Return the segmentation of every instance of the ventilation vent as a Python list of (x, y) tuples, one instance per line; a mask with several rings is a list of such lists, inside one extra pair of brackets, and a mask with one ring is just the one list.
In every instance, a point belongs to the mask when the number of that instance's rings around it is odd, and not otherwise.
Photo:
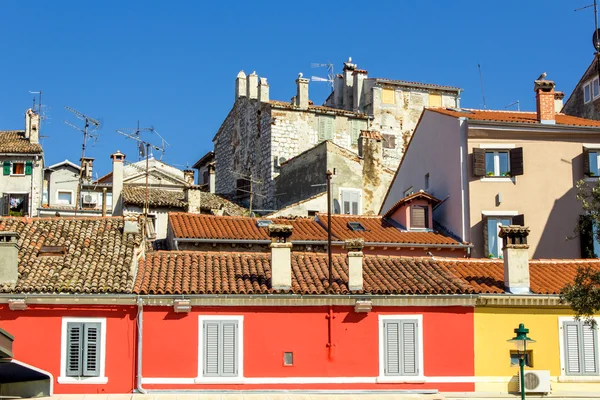
[(266, 227), (274, 223), (273, 222), (272, 220), (258, 220), (257, 222), (257, 226), (260, 227)]
[(353, 231), (366, 231), (365, 227), (359, 222), (348, 222), (347, 224), (348, 228), (352, 230)]
[(61, 256), (66, 254), (66, 247), (64, 246), (42, 246), (38, 254), (40, 256)]

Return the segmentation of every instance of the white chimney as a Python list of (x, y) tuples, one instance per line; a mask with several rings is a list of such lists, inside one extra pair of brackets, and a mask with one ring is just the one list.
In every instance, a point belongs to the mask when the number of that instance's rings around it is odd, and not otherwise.
[(364, 289), (363, 280), (363, 254), (362, 250), (364, 246), (364, 240), (360, 238), (356, 238), (354, 239), (347, 239), (345, 242), (345, 247), (348, 251), (348, 289), (352, 291), (360, 291)]
[(16, 232), (3, 231), (5, 232), (0, 232), (0, 284), (5, 285), (12, 285), (16, 283), (18, 276), (18, 264), (19, 260), (18, 253), (19, 248), (17, 242), (20, 235)]
[(364, 81), (367, 77), (367, 71), (365, 70), (355, 69), (353, 73), (353, 91), (354, 89), (353, 98), (353, 110), (356, 112), (362, 112), (362, 108), (364, 104), (363, 97), (363, 91)]
[(528, 251), (527, 237), (530, 231), (529, 228), (517, 225), (511, 225), (509, 226), (501, 226), (499, 234), (503, 241), (504, 280), (505, 289), (512, 294), (530, 294), (529, 256)]
[(87, 181), (91, 181), (93, 177), (93, 164), (94, 158), (86, 157), (82, 158), (80, 158), (80, 165), (83, 170), (82, 175), (83, 179)]
[(343, 109), (349, 110), (353, 110), (353, 106), (354, 104), (353, 100), (354, 94), (354, 90), (353, 86), (354, 84), (353, 73), (356, 68), (356, 64), (353, 64), (350, 56), (348, 61), (344, 63), (343, 72)]
[(246, 93), (249, 99), (257, 99), (258, 95), (258, 76), (256, 72), (252, 72), (247, 78), (247, 88)]
[(303, 77), (302, 73), (300, 73), (296, 81), (297, 87), (297, 93), (295, 99), (295, 105), (301, 109), (307, 109), (309, 104), (309, 100), (308, 89), (309, 79)]
[(246, 80), (246, 76), (243, 70), (241, 70), (238, 74), (236, 78), (236, 83), (235, 94), (236, 100), (240, 97), (245, 97), (247, 93)]
[(269, 86), (267, 82), (267, 78), (262, 77), (264, 78), (260, 78), (258, 87), (259, 89), (258, 98), (260, 102), (265, 102), (265, 103), (269, 102)]
[(187, 169), (183, 171), (184, 175), (184, 179), (187, 184), (192, 185), (194, 184), (194, 170), (190, 169)]
[(37, 144), (39, 143), (39, 136), (40, 116), (31, 109), (27, 109), (25, 117), (25, 138), (29, 139), (30, 143)]
[(272, 243), (270, 244), (271, 252), (271, 287), (276, 290), (290, 290), (292, 281), (291, 260), (291, 252), (292, 244), (289, 240), (293, 229), (292, 225), (271, 224), (268, 228)]
[(564, 105), (563, 103), (564, 95), (565, 97), (564, 92), (560, 91), (555, 91), (554, 96), (554, 101), (555, 113), (561, 113)]
[(215, 166), (214, 162), (208, 165), (209, 177), (209, 193), (215, 193), (216, 183), (216, 177)]
[(117, 152), (111, 155), (112, 163), (112, 216), (122, 215), (122, 198), (124, 166), (125, 155), (118, 150)]

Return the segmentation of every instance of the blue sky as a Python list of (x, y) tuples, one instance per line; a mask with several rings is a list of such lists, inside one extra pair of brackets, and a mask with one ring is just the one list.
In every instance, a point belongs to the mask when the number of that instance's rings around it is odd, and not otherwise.
[[(488, 109), (501, 109), (519, 99), (522, 110), (534, 110), (533, 80), (544, 70), (568, 96), (594, 56), (591, 41), (594, 25), (592, 8), (574, 13), (574, 9), (590, 4), (593, 0), (415, 1), (349, 1), (331, 2), (251, 1), (26, 1), (0, 2), (3, 32), (0, 36), (0, 129), (23, 129), (23, 113), (31, 104), (33, 95), (27, 92), (42, 89), (49, 119), (41, 126), (47, 165), (69, 158), (77, 163), (81, 153), (81, 135), (62, 121), (78, 122), (63, 106), (68, 106), (105, 121), (96, 143), (90, 142), (86, 155), (97, 158), (95, 170), (100, 174), (110, 171), (110, 154), (120, 148), (131, 162), (137, 160), (135, 143), (116, 134), (115, 129), (151, 125), (171, 144), (163, 160), (184, 169), (213, 147), (211, 140), (234, 102), (234, 78), (240, 69), (269, 79), (271, 99), (288, 100), (294, 95), (296, 74), (325, 76), (325, 69), (311, 69), (311, 63), (332, 61), (339, 72), (348, 56), (371, 76), (459, 86), (464, 89), (462, 106), (476, 108), (483, 107), (477, 64), (481, 64)], [(310, 83), (310, 98), (319, 105), (329, 93), (325, 83)]]

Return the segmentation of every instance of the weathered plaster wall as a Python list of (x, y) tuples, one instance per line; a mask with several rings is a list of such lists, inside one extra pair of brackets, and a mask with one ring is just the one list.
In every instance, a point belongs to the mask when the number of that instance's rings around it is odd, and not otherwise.
[(40, 156), (29, 156), (0, 156), (0, 166), (5, 160), (10, 161), (17, 161), (22, 162), (33, 161), (33, 166), (32, 175), (13, 176), (11, 175), (0, 175), (0, 193), (7, 193), (22, 194), (29, 193), (29, 204), (30, 216), (37, 216), (38, 210), (41, 205), (43, 186), (43, 158)]

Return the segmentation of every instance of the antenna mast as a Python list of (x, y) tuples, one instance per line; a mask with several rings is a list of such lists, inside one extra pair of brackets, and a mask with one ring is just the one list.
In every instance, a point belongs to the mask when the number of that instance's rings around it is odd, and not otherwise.
[[(75, 216), (80, 208), (80, 201), (82, 186), (84, 165), (83, 164), (85, 153), (87, 140), (91, 138), (97, 141), (98, 135), (96, 132), (100, 127), (101, 125), (100, 121), (87, 116), (72, 108), (65, 106), (65, 109), (73, 113), (77, 119), (84, 121), (84, 128), (82, 129), (65, 120), (64, 123), (83, 133), (82, 152), (80, 163), (81, 163), (77, 189)], [(41, 100), (40, 105), (41, 107)]]
[(334, 90), (334, 81), (335, 79), (334, 64), (329, 61), (326, 63), (312, 63), (310, 67), (315, 68), (326, 67), (328, 72), (327, 77), (328, 78), (324, 78), (316, 76), (312, 76), (311, 79), (314, 82), (327, 82), (328, 86), (330, 86), (332, 93)]
[(482, 93), (483, 104), (483, 108), (486, 109), (486, 102), (484, 90), (484, 86), (482, 76), (481, 67), (479, 63), (478, 64), (478, 68), (479, 72), (480, 82)]

